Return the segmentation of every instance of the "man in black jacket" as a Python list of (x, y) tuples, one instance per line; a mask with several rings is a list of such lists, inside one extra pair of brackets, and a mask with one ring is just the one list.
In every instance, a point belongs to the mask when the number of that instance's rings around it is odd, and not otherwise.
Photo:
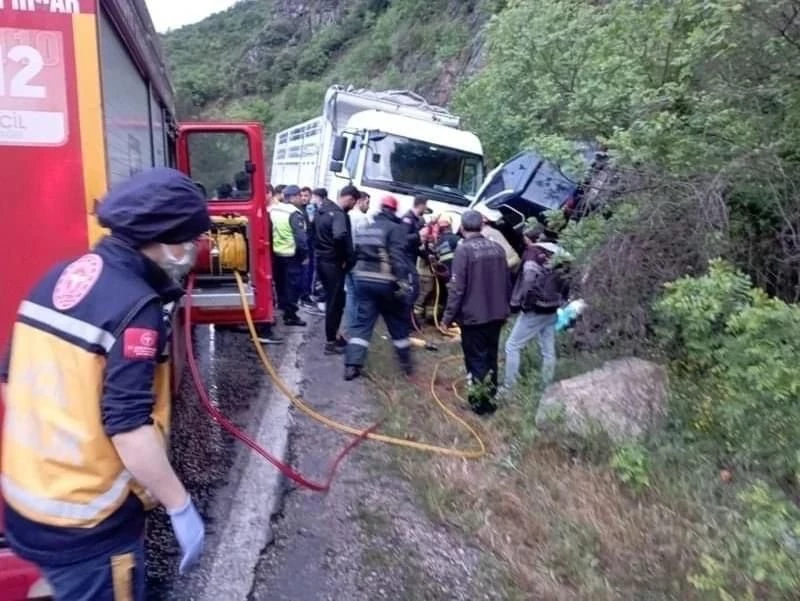
[(378, 316), (382, 316), (388, 329), (402, 369), (409, 376), (412, 372), (409, 334), (410, 330), (407, 299), (411, 288), (409, 266), (406, 255), (408, 227), (396, 216), (397, 200), (392, 196), (385, 196), (381, 203), (381, 211), (369, 225), (359, 230), (355, 237), (356, 262), (353, 272), (357, 303), (357, 318), (351, 330), (345, 357), (345, 380), (351, 380), (359, 376), (366, 360), (367, 351)]
[(456, 320), (461, 328), (461, 341), (466, 370), (471, 381), (469, 400), (474, 412), (481, 414), (493, 413), (496, 407), (492, 401), (496, 395), (498, 380), (498, 348), (502, 328), (510, 312), (511, 280), (504, 250), (500, 245), (483, 237), (480, 232), (483, 226), (481, 214), (476, 211), (466, 211), (461, 218), (464, 241), (457, 246), (452, 265), (447, 307), (444, 314), (442, 326), (448, 327)]
[(337, 204), (327, 198), (322, 202), (315, 218), (315, 246), (317, 261), (317, 273), (326, 294), (325, 321), (326, 342), (325, 354), (342, 354), (345, 343), (337, 339), (345, 304), (345, 292), (344, 287), (345, 277), (355, 262), (350, 223), (347, 214), (355, 205), (361, 194), (354, 186), (347, 186), (341, 190)]
[(413, 201), (413, 207), (403, 216), (402, 221), (408, 226), (408, 237), (407, 254), (410, 266), (412, 281), (412, 288), (409, 311), (411, 311), (420, 291), (420, 278), (417, 269), (417, 264), (420, 254), (422, 241), (419, 235), (425, 224), (423, 215), (432, 213), (432, 210), (428, 208), (427, 204), (428, 200), (423, 196), (416, 196)]

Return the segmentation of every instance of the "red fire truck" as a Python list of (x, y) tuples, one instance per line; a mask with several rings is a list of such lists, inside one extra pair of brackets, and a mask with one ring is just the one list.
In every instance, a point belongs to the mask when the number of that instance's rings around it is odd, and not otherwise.
[[(6, 249), (0, 256), (0, 348), (6, 347), (18, 303), (41, 274), (57, 260), (81, 254), (104, 234), (93, 214), (108, 188), (144, 168), (173, 165), (189, 174), (206, 192), (215, 226), (202, 243), (192, 317), (195, 323), (242, 323), (241, 298), (232, 274), (237, 270), (246, 280), (248, 303), (256, 321), (272, 320), (271, 280), (266, 211), (266, 176), (260, 125), (253, 123), (176, 123), (172, 90), (157, 36), (143, 0), (0, 0), (0, 180), (5, 188), (0, 214), (5, 230)], [(13, 555), (0, 535), (0, 601), (47, 598), (49, 590), (34, 568)], [(181, 335), (176, 329), (174, 374), (180, 374)]]

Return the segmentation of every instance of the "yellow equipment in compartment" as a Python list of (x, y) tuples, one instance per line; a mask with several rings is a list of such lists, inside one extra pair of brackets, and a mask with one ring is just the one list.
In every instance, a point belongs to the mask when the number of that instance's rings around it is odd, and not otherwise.
[(235, 216), (211, 216), (213, 226), (200, 245), (198, 257), (198, 272), (218, 276), (229, 275), (233, 272), (248, 273), (249, 263), (248, 243), (246, 235), (248, 223), (247, 218)]

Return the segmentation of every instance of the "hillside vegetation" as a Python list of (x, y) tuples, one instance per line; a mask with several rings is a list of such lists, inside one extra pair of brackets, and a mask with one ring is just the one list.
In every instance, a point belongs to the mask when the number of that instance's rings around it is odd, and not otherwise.
[(431, 102), (447, 104), (458, 80), (476, 62), (483, 25), (502, 2), (487, 0), (309, 0), (302, 3), (276, 0), (243, 0), (232, 8), (196, 24), (165, 34), (163, 41), (176, 84), (180, 117), (219, 116), (260, 119), (272, 133), (320, 112), (325, 90), (332, 83), (387, 89), (411, 89), (425, 95)]
[[(502, 160), (522, 148), (533, 148), (563, 163), (571, 163), (576, 141), (593, 141), (608, 149), (612, 167), (587, 188), (601, 198), (603, 210), (567, 223), (560, 214), (547, 217), (577, 261), (574, 290), (590, 307), (575, 330), (560, 338), (559, 375), (564, 378), (619, 356), (645, 356), (670, 369), (670, 418), (667, 428), (647, 439), (616, 447), (601, 437), (577, 445), (545, 439), (533, 424), (540, 391), (535, 365), (498, 417), (485, 425), (494, 461), (458, 465), (450, 460), (403, 464), (435, 514), (471, 533), (507, 567), (519, 599), (664, 601), (671, 600), (774, 601), (800, 599), (800, 370), (800, 152), (800, 0), (621, 0), (395, 1), (305, 2), (305, 16), (292, 15), (289, 2), (247, 0), (228, 12), (165, 37), (185, 115), (223, 115), (259, 118), (274, 131), (317, 112), (328, 83), (409, 88), (452, 106), (483, 139), (489, 160)], [(424, 419), (428, 399), (407, 392), (403, 402), (387, 407), (398, 430), (439, 440), (458, 435)]]

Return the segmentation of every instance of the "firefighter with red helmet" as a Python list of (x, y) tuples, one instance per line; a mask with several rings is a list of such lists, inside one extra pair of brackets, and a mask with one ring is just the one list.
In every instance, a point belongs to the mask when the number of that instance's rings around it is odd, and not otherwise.
[(383, 317), (396, 351), (401, 368), (409, 376), (413, 371), (409, 336), (411, 324), (408, 315), (409, 300), (412, 289), (410, 267), (406, 253), (408, 241), (408, 228), (396, 214), (398, 202), (394, 196), (385, 196), (381, 201), (381, 209), (369, 225), (365, 226), (354, 235), (356, 262), (351, 273), (355, 282), (356, 304), (356, 319), (351, 328), (345, 355), (345, 380), (351, 380), (359, 376), (366, 360), (369, 345), (378, 316)]
[[(421, 237), (424, 243), (421, 253), (421, 260), (425, 263), (421, 266), (420, 289), (414, 307), (415, 318), (420, 321), (426, 318), (433, 318), (433, 311), (439, 312), (437, 317), (442, 315), (446, 303), (447, 285), (449, 278), (449, 272), (456, 247), (460, 240), (459, 236), (452, 231), (452, 219), (446, 215), (440, 215), (421, 231)], [(436, 301), (437, 281), (439, 294), (438, 305)]]
[(114, 187), (98, 208), (99, 223), (112, 231), (87, 254), (55, 266), (35, 286), (19, 308), (8, 354), (0, 366), (6, 413), (2, 444), (2, 495), (5, 502), (5, 536), (16, 554), (38, 566), (49, 582), (58, 601), (145, 599), (145, 512), (159, 504), (166, 508), (182, 553), (181, 573), (193, 566), (202, 554), (205, 531), (200, 515), (169, 462), (167, 452), (170, 406), (168, 349), (170, 343), (169, 320), (164, 307), (179, 300), (185, 292), (177, 282), (193, 267), (196, 239), (209, 230), (211, 224), (204, 195), (190, 178), (170, 168), (147, 170)]

